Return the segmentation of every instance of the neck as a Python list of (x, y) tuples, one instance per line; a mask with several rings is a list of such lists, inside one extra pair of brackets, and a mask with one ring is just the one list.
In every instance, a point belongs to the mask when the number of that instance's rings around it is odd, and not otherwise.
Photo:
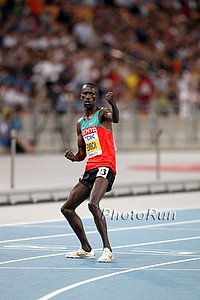
[(85, 116), (89, 117), (90, 116), (94, 114), (98, 109), (98, 107), (96, 106), (90, 109), (85, 108)]

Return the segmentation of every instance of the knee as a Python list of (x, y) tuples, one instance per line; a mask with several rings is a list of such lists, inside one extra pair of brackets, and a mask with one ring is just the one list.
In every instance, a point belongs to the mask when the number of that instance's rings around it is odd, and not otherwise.
[(93, 215), (99, 211), (99, 206), (95, 204), (91, 203), (90, 204), (89, 202), (88, 207), (90, 211)]
[(73, 210), (72, 209), (67, 207), (64, 205), (63, 205), (60, 210), (61, 210), (61, 212), (66, 218), (70, 217), (73, 212)]
[(63, 205), (60, 209), (61, 212), (64, 216), (65, 210), (64, 206)]

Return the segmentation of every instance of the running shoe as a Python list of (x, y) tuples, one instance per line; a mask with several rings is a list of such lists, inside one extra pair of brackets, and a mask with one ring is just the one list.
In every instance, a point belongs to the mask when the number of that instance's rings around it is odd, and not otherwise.
[(97, 261), (100, 262), (105, 263), (103, 262), (107, 263), (105, 262), (110, 262), (114, 259), (114, 255), (112, 251), (110, 249), (106, 247), (106, 249), (105, 247), (101, 256)]
[(95, 258), (95, 254), (93, 250), (92, 250), (89, 252), (86, 251), (81, 248), (79, 250), (69, 253), (64, 256), (67, 258)]

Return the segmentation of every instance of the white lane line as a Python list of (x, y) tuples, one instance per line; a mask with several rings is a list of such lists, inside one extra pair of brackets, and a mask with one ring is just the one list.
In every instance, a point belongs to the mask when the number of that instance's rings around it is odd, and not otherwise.
[(127, 267), (99, 267), (101, 268), (97, 267), (29, 267), (23, 266), (25, 267), (0, 267), (0, 269), (20, 269), (37, 270), (99, 270), (97, 271), (102, 270), (127, 270)]
[(193, 261), (200, 260), (200, 258), (193, 258), (189, 259), (179, 260), (172, 261), (156, 264), (148, 265), (140, 267), (129, 269), (128, 269), (121, 271), (115, 272), (100, 276), (91, 278), (86, 280), (80, 281), (76, 283), (66, 286), (60, 289), (54, 291), (38, 299), (39, 300), (47, 300), (52, 299), (52, 298), (65, 292), (83, 285), (89, 284), (89, 283), (108, 278), (116, 276), (123, 274), (137, 271), (144, 270), (161, 266), (163, 266), (181, 263)]
[[(133, 247), (148, 245), (157, 244), (170, 243), (182, 241), (189, 240), (200, 239), (200, 236), (196, 237), (196, 236), (194, 237), (190, 237), (186, 238), (176, 239), (164, 240), (151, 242), (143, 243), (133, 244), (117, 246), (111, 247), (114, 249), (124, 248)], [(18, 259), (6, 261), (0, 262), (0, 265), (2, 265), (15, 262), (24, 261), (32, 260), (37, 259), (51, 257), (58, 256), (66, 254), (66, 250), (65, 252), (53, 254), (47, 255), (43, 255), (31, 257)], [(96, 248), (98, 249), (93, 249), (96, 251), (103, 250), (100, 248)]]
[(137, 255), (148, 256), (152, 256), (154, 257), (159, 256), (176, 257), (200, 257), (200, 254), (194, 252), (194, 253), (184, 253), (166, 252), (156, 252), (150, 251), (151, 252), (146, 251), (132, 250), (130, 251), (125, 251), (127, 252), (120, 251), (116, 252), (115, 250), (114, 252), (115, 254), (131, 256)]
[[(158, 228), (155, 230), (166, 231), (168, 230), (173, 231), (200, 231), (200, 228), (193, 228), (195, 227), (190, 228), (186, 228), (182, 227), (183, 228)], [(153, 230), (155, 229), (153, 228), (152, 228)]]
[(200, 239), (200, 236), (193, 236), (195, 237), (180, 238), (174, 239), (164, 240), (152, 242), (142, 243), (134, 244), (124, 245), (112, 247), (113, 248), (117, 249), (118, 248), (126, 248), (134, 246), (134, 247), (148, 245), (152, 245), (159, 244), (168, 243), (175, 242), (186, 241), (191, 240)]
[[(72, 233), (66, 233), (68, 234), (63, 234), (51, 235), (43, 236), (39, 236), (28, 238), (22, 238), (18, 239), (6, 240), (5, 241), (1, 240), (0, 243), (1, 244), (13, 242), (24, 241), (35, 240), (46, 239), (53, 238), (62, 237), (73, 236), (76, 234)], [(86, 232), (88, 234), (96, 233), (97, 231), (98, 230), (95, 230)]]
[[(111, 270), (128, 270), (128, 269), (124, 267), (109, 268), (103, 268), (87, 267), (89, 268), (83, 267), (43, 267), (0, 267), (1, 270), (50, 270), (48, 271), (55, 270), (55, 271), (72, 270), (76, 271), (87, 270), (91, 271), (94, 270), (102, 271)], [(194, 268), (154, 268), (152, 269), (146, 269), (146, 271), (185, 271), (195, 271), (199, 272), (200, 270), (199, 268), (194, 269)]]
[[(151, 225), (147, 225), (128, 227), (122, 227), (118, 228), (108, 229), (108, 232), (124, 231), (131, 230), (137, 230), (153, 228), (166, 226), (170, 226), (188, 224), (198, 223), (200, 222), (199, 218), (198, 220), (193, 220), (177, 222), (167, 223), (155, 224)], [(24, 241), (42, 239), (54, 238), (61, 237), (71, 236), (76, 235), (73, 233), (69, 233), (67, 234), (49, 235), (45, 236), (41, 236), (28, 238), (24, 238), (8, 240), (2, 240), (1, 239), (0, 244), (13, 242)], [(97, 230), (92, 230), (94, 231), (87, 231), (86, 234), (92, 234), (97, 233)]]
[(4, 224), (0, 224), (0, 227), (8, 227), (13, 226), (11, 227), (16, 227), (24, 225), (33, 224), (38, 224), (52, 222), (59, 222), (64, 220), (62, 219), (58, 219), (56, 220), (50, 220), (36, 221), (28, 222), (12, 223)]
[(49, 255), (43, 255), (30, 257), (18, 259), (6, 261), (0, 262), (0, 266), (1, 265), (7, 264), (15, 262), (24, 261), (33, 260), (42, 258), (53, 257), (63, 255), (67, 254), (66, 253), (66, 251), (62, 253), (51, 254)]
[[(52, 222), (64, 222), (62, 221), (66, 222), (64, 218), (64, 217), (60, 219), (55, 219), (51, 220), (53, 219), (39, 221), (25, 222), (14, 223), (0, 224), (0, 227), (11, 227), (9, 226), (14, 227), (12, 226), (17, 227), (19, 226), (20, 227), (23, 225), (29, 225), (45, 223)], [(82, 219), (92, 219), (92, 217), (90, 216), (86, 216), (88, 217), (82, 217)]]
[(182, 268), (184, 269), (175, 268), (177, 269), (173, 268), (157, 268), (153, 269), (148, 269), (148, 271), (185, 271), (183, 272), (188, 271), (198, 271), (199, 273), (200, 269), (196, 268), (197, 269), (191, 268)]
[(68, 250), (69, 247), (65, 247), (45, 246), (34, 245), (20, 244), (16, 244), (14, 245), (6, 245), (1, 248), (5, 249), (3, 248), (12, 249), (21, 249), (30, 250), (28, 249), (35, 250), (42, 250), (55, 251), (60, 250), (58, 251), (63, 250)]

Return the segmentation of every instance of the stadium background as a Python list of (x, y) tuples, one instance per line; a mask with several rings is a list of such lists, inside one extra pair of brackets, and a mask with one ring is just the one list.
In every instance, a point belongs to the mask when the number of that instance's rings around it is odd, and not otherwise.
[(160, 144), (162, 148), (172, 149), (199, 148), (200, 76), (200, 5), (198, 0), (183, 1), (179, 0), (167, 1), (163, 0), (159, 1), (152, 0), (146, 1), (125, 1), (115, 0), (109, 1), (97, 0), (75, 1), (53, 1), (31, 0), (29, 1), (1, 1), (1, 33), (0, 102), (0, 111), (2, 120), (6, 109), (12, 109), (14, 105), (21, 104), (24, 110), (22, 117), (24, 124), (24, 134), (35, 143), (37, 152), (62, 151), (67, 147), (76, 148), (75, 124), (82, 112), (82, 104), (79, 99), (80, 86), (85, 82), (90, 81), (96, 82), (100, 88), (102, 98), (108, 90), (113, 90), (116, 94), (121, 116), (120, 123), (115, 131), (116, 141), (118, 150), (135, 149), (148, 149), (154, 147), (161, 128)]
[[(36, 145), (36, 153), (11, 155), (4, 147), (0, 147), (0, 227), (1, 233), (0, 248), (1, 258), (0, 265), (1, 299), (50, 299), (55, 296), (59, 299), (87, 299), (91, 292), (93, 299), (161, 299), (184, 300), (200, 298), (199, 281), (199, 232), (200, 182), (199, 178), (200, 164), (199, 148), (200, 70), (200, 0), (166, 0), (119, 0), (41, 1), (0, 0), (0, 129), (9, 113), (19, 105), (23, 108), (20, 115), (24, 125), (23, 135)], [(115, 222), (108, 219), (108, 228), (116, 258), (111, 265), (101, 266), (95, 262), (66, 260), (64, 254), (77, 248), (78, 241), (60, 212), (61, 203), (84, 170), (84, 162), (74, 164), (64, 158), (65, 147), (76, 148), (75, 123), (84, 110), (79, 99), (80, 86), (86, 81), (95, 81), (100, 87), (102, 98), (110, 88), (116, 93), (120, 114), (120, 123), (114, 128), (117, 147), (118, 173), (112, 193), (101, 202), (103, 208), (125, 213), (134, 210), (140, 212), (150, 209), (176, 211), (176, 222), (152, 220), (148, 221), (119, 220)], [(98, 257), (101, 251), (100, 241), (86, 202), (78, 209)], [(158, 154), (160, 148), (161, 162)]]

